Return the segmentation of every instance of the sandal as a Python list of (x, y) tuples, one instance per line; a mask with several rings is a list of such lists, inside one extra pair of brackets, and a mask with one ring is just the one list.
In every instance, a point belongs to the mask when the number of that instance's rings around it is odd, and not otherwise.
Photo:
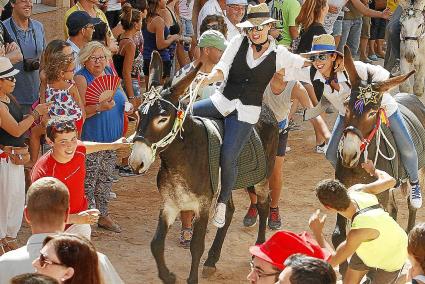
[(119, 233), (123, 232), (122, 231), (121, 227), (116, 223), (112, 221), (112, 223), (111, 224), (103, 223), (102, 225), (102, 221), (104, 217), (100, 217), (98, 221), (98, 227), (101, 228), (114, 232)]
[(4, 242), (4, 239), (0, 239), (0, 256), (4, 254), (9, 251), (7, 246)]
[(3, 239), (3, 245), (7, 247), (9, 251), (18, 249), (20, 247), (18, 243), (16, 238), (6, 237), (7, 238)]

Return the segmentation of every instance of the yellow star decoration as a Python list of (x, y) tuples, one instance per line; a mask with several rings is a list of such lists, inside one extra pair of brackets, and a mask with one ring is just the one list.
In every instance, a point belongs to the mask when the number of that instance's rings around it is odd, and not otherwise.
[(365, 106), (370, 103), (377, 104), (378, 102), (378, 98), (380, 94), (379, 92), (374, 91), (371, 85), (370, 84), (365, 87), (359, 87), (360, 93), (357, 97), (357, 99), (362, 100), (363, 100)]

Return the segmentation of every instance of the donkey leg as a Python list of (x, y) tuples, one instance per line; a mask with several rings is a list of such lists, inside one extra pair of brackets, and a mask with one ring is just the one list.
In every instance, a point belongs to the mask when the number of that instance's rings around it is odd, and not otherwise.
[[(346, 240), (346, 230), (347, 220), (342, 215), (338, 214), (337, 215), (337, 216), (335, 228), (332, 235), (332, 243), (335, 249), (336, 248), (342, 243), (342, 242)], [(344, 277), (346, 271), (348, 266), (347, 262), (344, 262), (339, 265), (339, 270), (340, 274)]]
[(208, 256), (204, 264), (203, 271), (202, 273), (203, 277), (208, 277), (214, 273), (216, 269), (215, 265), (218, 261), (220, 257), (222, 246), (233, 216), (235, 209), (232, 197), (231, 197), (227, 204), (226, 216), (226, 220), (225, 224), (222, 228), (218, 229), (212, 245), (208, 253)]
[[(407, 61), (404, 56), (404, 50), (400, 50), (401, 54), (400, 55), (400, 70), (402, 74), (406, 74), (410, 71), (411, 67), (409, 63)], [(399, 88), (400, 92), (412, 93), (413, 89), (411, 83), (410, 85), (410, 80), (406, 80), (406, 81), (399, 85)]]
[(259, 216), (259, 226), (256, 244), (261, 244), (265, 242), (266, 229), (267, 223), (267, 219), (269, 214), (270, 202), (268, 186), (267, 187), (268, 183), (266, 183), (261, 185), (256, 188), (257, 198), (257, 208)]
[[(425, 67), (423, 63), (419, 64), (420, 63), (416, 64), (415, 63), (415, 68), (417, 71), (414, 77), (414, 80), (413, 91), (416, 96), (422, 97), (424, 93), (424, 86), (425, 80), (424, 82), (425, 71)], [(422, 57), (424, 56), (422, 55), (416, 55)], [(418, 57), (417, 61), (419, 59)]]
[(187, 283), (198, 283), (198, 271), (201, 258), (205, 248), (205, 237), (207, 228), (208, 220), (208, 208), (205, 212), (201, 212), (199, 219), (195, 221), (193, 234), (190, 246), (190, 249), (192, 258), (191, 269), (189, 277), (187, 280)]
[(175, 274), (171, 273), (165, 264), (164, 251), (165, 244), (165, 240), (169, 227), (167, 223), (167, 217), (164, 210), (160, 209), (160, 213), (157, 228), (154, 237), (151, 242), (151, 251), (155, 259), (157, 265), (158, 273), (159, 278), (165, 283), (169, 284), (173, 284), (176, 282), (176, 278)]
[(387, 208), (387, 210), (392, 218), (397, 221), (398, 209), (395, 198), (395, 193), (394, 193), (396, 189), (393, 188), (389, 190), (389, 200)]
[(408, 197), (407, 199), (409, 212), (408, 217), (408, 224), (406, 230), (407, 234), (408, 233), (412, 230), (415, 225), (415, 224), (417, 209), (412, 207), (410, 201)]

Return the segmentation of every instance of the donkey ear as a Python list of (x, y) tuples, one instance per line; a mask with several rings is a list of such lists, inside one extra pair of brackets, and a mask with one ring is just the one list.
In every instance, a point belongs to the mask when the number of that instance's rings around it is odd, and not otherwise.
[(404, 75), (397, 76), (384, 81), (378, 82), (373, 85), (375, 85), (374, 90), (382, 93), (387, 91), (397, 86), (405, 81), (412, 75), (417, 71), (413, 70), (408, 73)]
[(346, 44), (344, 47), (344, 65), (347, 72), (349, 76), (349, 81), (350, 79), (351, 86), (357, 86), (361, 80), (357, 72), (355, 67), (353, 58), (352, 57), (351, 52), (348, 46)]
[(161, 85), (161, 80), (163, 72), (163, 66), (161, 57), (158, 51), (154, 50), (152, 53), (149, 69), (149, 74), (148, 89), (149, 91), (152, 86), (155, 87)]
[(177, 101), (185, 92), (196, 76), (197, 72), (198, 72), (202, 65), (202, 63), (199, 63), (195, 68), (195, 69), (190, 72), (183, 78), (177, 83), (173, 86), (171, 88), (171, 100), (173, 101)]

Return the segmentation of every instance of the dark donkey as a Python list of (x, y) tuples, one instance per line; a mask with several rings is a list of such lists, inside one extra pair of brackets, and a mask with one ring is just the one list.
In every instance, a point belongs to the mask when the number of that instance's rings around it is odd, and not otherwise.
[[(170, 89), (165, 89), (151, 94), (138, 110), (139, 119), (133, 148), (129, 162), (134, 171), (141, 173), (146, 172), (154, 161), (157, 149), (161, 160), (161, 165), (157, 177), (157, 187), (164, 201), (164, 206), (160, 211), (157, 229), (151, 244), (151, 250), (156, 262), (160, 279), (165, 283), (175, 283), (176, 277), (166, 266), (164, 256), (164, 245), (167, 232), (179, 212), (185, 210), (195, 211), (194, 229), (190, 249), (192, 260), (188, 283), (198, 283), (198, 271), (200, 260), (205, 248), (204, 244), (210, 208), (214, 195), (210, 180), (207, 134), (203, 124), (188, 114), (183, 124), (184, 131), (175, 136), (171, 143), (161, 144), (168, 135), (173, 132), (173, 128), (184, 110), (180, 109), (179, 100), (191, 83), (200, 67), (198, 65), (196, 70), (190, 73)], [(264, 111), (256, 128), (261, 138), (266, 156), (268, 173), (272, 171), (277, 145), (277, 123), (273, 115), (266, 115)], [(231, 199), (227, 205), (226, 220), (225, 226), (218, 230), (204, 266), (205, 275), (215, 271), (215, 265), (219, 258), (223, 242), (234, 211), (233, 201)], [(266, 222), (269, 208), (268, 193), (268, 188), (260, 186), (255, 190), (259, 197), (259, 210), (260, 222), (257, 243), (263, 243), (265, 239)], [(151, 62), (149, 84), (150, 89), (159, 86), (162, 63), (158, 53), (154, 53)]]
[[(373, 182), (375, 178), (366, 173), (362, 168), (360, 162), (364, 160), (366, 156), (373, 161), (377, 150), (376, 139), (378, 127), (381, 120), (381, 116), (380, 109), (383, 93), (405, 81), (415, 72), (413, 71), (405, 75), (396, 77), (380, 82), (371, 83), (371, 77), (366, 83), (361, 81), (358, 75), (349, 49), (345, 46), (344, 53), (344, 64), (349, 77), (352, 88), (350, 97), (346, 102), (346, 111), (344, 123), (345, 128), (339, 150), (340, 158), (338, 161), (335, 174), (337, 179), (341, 181), (345, 186), (349, 187), (355, 184)], [(425, 126), (425, 108), (415, 95), (401, 94), (396, 96), (396, 100), (400, 107), (405, 106), (414, 114), (423, 126)], [(335, 229), (332, 240), (335, 247), (336, 247), (345, 240), (346, 232), (346, 219), (338, 214)], [(377, 196), (380, 202), (390, 213), (395, 219), (397, 214), (397, 210), (392, 190), (383, 192)], [(367, 90), (376, 100), (363, 105), (363, 108), (359, 109), (359, 94), (370, 86), (373, 93)], [(393, 167), (391, 161), (384, 159), (379, 154), (376, 163), (376, 167), (393, 175)], [(409, 214), (407, 231), (411, 230), (415, 223), (416, 213), (416, 209), (411, 207), (409, 201)], [(424, 180), (424, 168), (420, 169), (420, 181), (422, 187)], [(399, 167), (404, 167), (398, 154), (394, 159), (398, 160)], [(379, 148), (385, 152), (383, 139), (382, 138)], [(345, 264), (341, 267), (343, 275), (346, 268)]]

